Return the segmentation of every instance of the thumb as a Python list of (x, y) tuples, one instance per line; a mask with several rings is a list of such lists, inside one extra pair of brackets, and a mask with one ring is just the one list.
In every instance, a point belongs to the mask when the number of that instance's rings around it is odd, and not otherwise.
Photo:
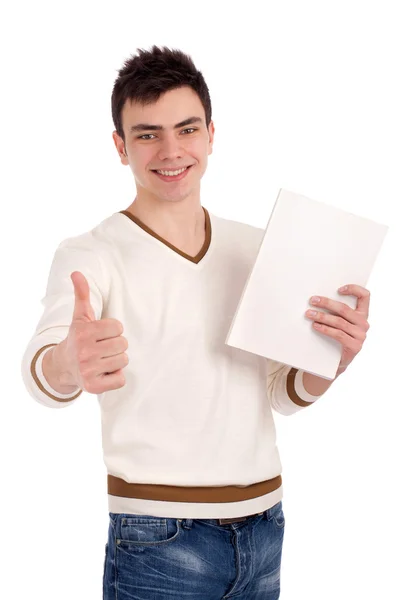
[(74, 321), (78, 320), (87, 322), (88, 321), (95, 321), (96, 319), (93, 308), (90, 303), (90, 288), (87, 280), (81, 272), (75, 270), (70, 276), (74, 287), (75, 301), (72, 320)]

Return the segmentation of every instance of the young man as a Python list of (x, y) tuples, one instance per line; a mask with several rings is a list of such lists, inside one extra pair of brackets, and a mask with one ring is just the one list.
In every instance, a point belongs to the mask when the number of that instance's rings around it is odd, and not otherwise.
[[(227, 346), (225, 338), (264, 233), (262, 229), (217, 217), (201, 206), (200, 185), (215, 139), (207, 84), (189, 57), (179, 51), (155, 47), (130, 58), (119, 72), (112, 94), (113, 139), (122, 163), (131, 168), (136, 184), (136, 197), (129, 207), (111, 215), (90, 231), (63, 241), (56, 250), (49, 276), (43, 314), (23, 357), (22, 372), (26, 387), (35, 400), (49, 407), (62, 408), (74, 404), (83, 391), (97, 395), (101, 411), (104, 458), (108, 473), (109, 528), (104, 569), (103, 598), (158, 600), (169, 598), (277, 600), (280, 593), (280, 569), (285, 520), (282, 508), (281, 465), (276, 443), (272, 409), (288, 416), (311, 405), (329, 386), (330, 382), (268, 359)], [(319, 314), (327, 335), (339, 325)], [(347, 367), (352, 350), (348, 343), (338, 374)], [(359, 336), (367, 320), (359, 317), (355, 329)], [(319, 305), (330, 306), (328, 298)]]

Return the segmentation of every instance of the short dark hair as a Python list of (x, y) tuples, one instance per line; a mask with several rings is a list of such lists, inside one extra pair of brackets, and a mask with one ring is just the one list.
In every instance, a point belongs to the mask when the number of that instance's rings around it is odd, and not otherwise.
[(191, 57), (180, 50), (154, 46), (149, 50), (137, 49), (138, 55), (133, 55), (125, 61), (123, 66), (118, 72), (118, 76), (114, 83), (111, 100), (112, 110), (112, 116), (116, 132), (126, 142), (122, 125), (122, 111), (126, 100), (135, 101), (144, 105), (156, 102), (164, 92), (184, 86), (190, 86), (198, 95), (205, 111), (207, 129), (211, 120), (211, 101), (208, 88), (201, 72), (197, 70)]

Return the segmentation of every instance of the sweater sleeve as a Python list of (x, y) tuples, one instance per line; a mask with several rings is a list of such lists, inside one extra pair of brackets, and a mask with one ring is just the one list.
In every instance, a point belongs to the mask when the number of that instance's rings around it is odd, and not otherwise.
[(296, 369), (290, 366), (267, 358), (267, 395), (273, 409), (284, 416), (289, 416), (309, 406), (322, 396), (313, 396), (306, 391), (303, 384), (303, 375), (304, 371)]
[(70, 274), (74, 271), (79, 271), (84, 274), (88, 281), (90, 289), (90, 299), (96, 318), (100, 319), (102, 315), (105, 295), (105, 273), (99, 255), (93, 245), (93, 235), (89, 232), (73, 238), (69, 238), (61, 243), (56, 250), (51, 265), (45, 295), (41, 302), (44, 309), (33, 335), (29, 341), (22, 356), (21, 369), (22, 377), (25, 387), (34, 400), (45, 406), (53, 408), (63, 408), (74, 403), (84, 390), (79, 390), (67, 395), (63, 395), (51, 388), (43, 374), (42, 363), (44, 354), (67, 337), (72, 318), (75, 300), (74, 289)]

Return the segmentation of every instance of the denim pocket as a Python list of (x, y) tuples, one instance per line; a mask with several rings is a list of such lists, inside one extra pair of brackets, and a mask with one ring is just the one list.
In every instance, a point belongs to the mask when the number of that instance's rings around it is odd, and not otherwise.
[(172, 518), (163, 518), (147, 516), (129, 516), (121, 515), (117, 529), (117, 545), (121, 547), (134, 546), (150, 547), (170, 543), (178, 538), (181, 531), (180, 520)]
[(271, 518), (278, 529), (283, 529), (285, 526), (285, 518), (283, 510), (282, 501), (280, 501), (270, 509), (270, 518)]

